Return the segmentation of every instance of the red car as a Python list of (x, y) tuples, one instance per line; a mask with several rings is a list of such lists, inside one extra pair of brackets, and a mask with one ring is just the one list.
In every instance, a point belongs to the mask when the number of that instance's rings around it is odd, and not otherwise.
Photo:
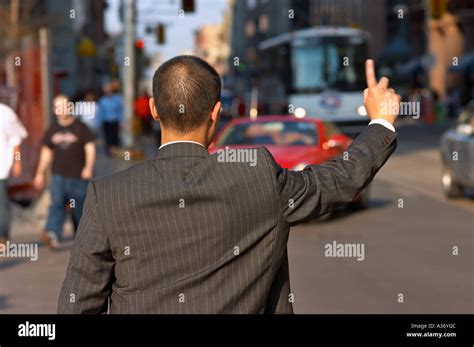
[[(265, 146), (272, 154), (277, 163), (284, 168), (295, 170), (302, 170), (305, 166), (324, 163), (334, 157), (343, 153), (353, 140), (341, 133), (337, 127), (332, 123), (313, 118), (298, 118), (290, 116), (261, 116), (256, 119), (242, 118), (231, 120), (217, 135), (209, 149), (211, 153), (224, 148), (234, 149), (249, 148), (261, 146)], [(366, 207), (368, 202), (367, 189), (357, 196), (351, 204), (354, 207)]]

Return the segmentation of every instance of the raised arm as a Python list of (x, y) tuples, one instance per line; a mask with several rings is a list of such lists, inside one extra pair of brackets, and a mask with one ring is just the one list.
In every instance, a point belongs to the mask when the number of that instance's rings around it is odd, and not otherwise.
[(283, 169), (276, 163), (269, 152), (265, 151), (266, 160), (271, 169), (284, 217), (291, 225), (295, 223), (324, 214), (343, 204), (350, 202), (356, 195), (368, 185), (396, 148), (396, 135), (393, 126), (398, 113), (400, 98), (393, 89), (388, 89), (388, 80), (385, 76), (377, 83), (375, 76), (373, 61), (368, 60), (366, 64), (366, 75), (368, 88), (364, 92), (364, 101), (371, 123), (353, 142), (344, 155), (335, 158), (321, 165), (314, 165), (308, 166), (302, 171), (295, 172)]

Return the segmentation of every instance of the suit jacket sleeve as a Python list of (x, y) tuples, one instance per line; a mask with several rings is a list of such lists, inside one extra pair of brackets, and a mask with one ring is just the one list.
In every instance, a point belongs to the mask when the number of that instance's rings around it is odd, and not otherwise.
[(108, 297), (110, 296), (114, 275), (113, 277), (114, 259), (110, 247), (109, 240), (106, 232), (101, 225), (98, 214), (98, 206), (95, 186), (92, 181), (89, 185), (83, 213), (74, 243), (66, 276), (60, 294), (58, 308), (58, 313), (84, 313), (99, 314), (107, 311)]
[(353, 142), (344, 154), (320, 165), (311, 165), (300, 171), (291, 171), (280, 167), (274, 160), (270, 153), (265, 148), (266, 160), (270, 167), (272, 177), (274, 181), (283, 215), (288, 223), (294, 224), (304, 220), (322, 215), (343, 204), (348, 203), (361, 191), (368, 185), (378, 171), (384, 164), (396, 148), (396, 133), (378, 124), (368, 126)]

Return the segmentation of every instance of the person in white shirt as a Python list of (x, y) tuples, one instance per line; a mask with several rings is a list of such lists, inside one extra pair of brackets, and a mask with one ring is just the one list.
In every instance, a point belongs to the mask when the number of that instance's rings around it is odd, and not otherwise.
[(27, 138), (27, 132), (14, 111), (6, 105), (0, 103), (0, 151), (1, 155), (0, 166), (0, 244), (5, 245), (9, 237), (9, 233), (11, 218), (11, 205), (7, 193), (7, 184), (10, 174), (14, 177), (20, 176), (22, 171), (22, 166), (20, 152), (20, 145), (23, 139)]

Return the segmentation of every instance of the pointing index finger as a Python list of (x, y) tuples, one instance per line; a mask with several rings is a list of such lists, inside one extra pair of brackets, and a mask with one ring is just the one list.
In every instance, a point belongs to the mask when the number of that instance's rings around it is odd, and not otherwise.
[(377, 82), (375, 77), (374, 62), (373, 60), (369, 59), (367, 60), (366, 61), (366, 67), (365, 65), (366, 72), (366, 76), (367, 84), (369, 88), (375, 87), (377, 86)]

